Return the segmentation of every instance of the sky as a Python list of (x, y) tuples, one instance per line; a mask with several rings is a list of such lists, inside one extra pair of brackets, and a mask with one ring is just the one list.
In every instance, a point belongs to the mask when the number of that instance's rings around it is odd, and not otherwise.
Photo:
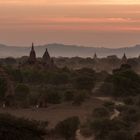
[(0, 0), (0, 43), (4, 44), (22, 46), (29, 46), (33, 42), (38, 45), (39, 44), (57, 43), (70, 44), (74, 44), (93, 47), (107, 47), (111, 48), (126, 47), (130, 47), (136, 44), (140, 44), (140, 0)]

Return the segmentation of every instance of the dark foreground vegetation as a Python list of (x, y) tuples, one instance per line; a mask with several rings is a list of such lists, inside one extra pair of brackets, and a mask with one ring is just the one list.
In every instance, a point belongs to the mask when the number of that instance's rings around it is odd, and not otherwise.
[(0, 114), (0, 139), (3, 140), (43, 140), (43, 138), (46, 134), (47, 132), (46, 128), (47, 124), (46, 122), (30, 121), (26, 119), (21, 118), (17, 118), (7, 114)]
[[(82, 127), (82, 131), (84, 135), (94, 135), (94, 137), (98, 140), (136, 140), (140, 139), (139, 134), (135, 134), (139, 131), (139, 127), (137, 127), (140, 122), (140, 105), (139, 107), (140, 99), (140, 76), (134, 72), (133, 72), (129, 66), (130, 65), (124, 65), (119, 69), (114, 71), (113, 74), (107, 77), (102, 87), (99, 91), (99, 94), (103, 94), (108, 96), (112, 96), (114, 98), (124, 103), (123, 105), (119, 104), (120, 105), (117, 105), (113, 102), (105, 102), (101, 108), (96, 108), (91, 115), (88, 120)], [(113, 118), (110, 117), (114, 109), (119, 111), (119, 115)]]
[(0, 78), (1, 86), (1, 100), (6, 103), (6, 105), (22, 107), (27, 107), (32, 106), (39, 105), (39, 107), (47, 107), (48, 104), (58, 104), (65, 101), (70, 101), (74, 104), (80, 104), (87, 98), (88, 98), (91, 93), (91, 91), (94, 87), (96, 80), (97, 76), (99, 77), (94, 71), (90, 69), (84, 68), (80, 70), (70, 70), (66, 68), (62, 69), (50, 70), (42, 71), (31, 69), (26, 69), (20, 70), (14, 69), (7, 67), (6, 70), (8, 74), (12, 77), (14, 81), (14, 85), (15, 93), (14, 95), (9, 95), (8, 97), (4, 98), (5, 97), (6, 89), (6, 80), (5, 82), (3, 78)]
[[(112, 74), (109, 74), (105, 72), (98, 72), (98, 73), (93, 70), (88, 68), (84, 68), (77, 70), (71, 70), (65, 67), (65, 68), (51, 70), (25, 69), (27, 68), (19, 69), (8, 65), (3, 67), (7, 75), (6, 77), (11, 77), (13, 84), (14, 94), (7, 94), (8, 88), (8, 80), (4, 76), (0, 76), (0, 103), (1, 107), (18, 108), (42, 107), (44, 108), (49, 106), (53, 104), (59, 104), (64, 102), (68, 102), (73, 105), (79, 106), (87, 100), (96, 96), (101, 96), (112, 97), (113, 100), (104, 102), (104, 104), (99, 108), (94, 109), (88, 117), (87, 121), (81, 125), (78, 117), (72, 117), (58, 123), (55, 128), (49, 130), (47, 126), (48, 123), (44, 122), (31, 121), (23, 119), (19, 119), (9, 115), (0, 114), (0, 139), (5, 140), (40, 140), (53, 138), (56, 139), (74, 140), (75, 138), (76, 129), (80, 129), (82, 134), (87, 137), (88, 136), (95, 137), (96, 140), (135, 140), (140, 139), (138, 133), (138, 129), (140, 122), (140, 76), (132, 70), (129, 65), (122, 65), (120, 69), (114, 70)], [(111, 117), (115, 109), (120, 113), (116, 117), (112, 118)], [(95, 92), (94, 90), (96, 87), (97, 83), (102, 83), (100, 88)], [(116, 105), (113, 101), (116, 100), (123, 103), (123, 105)]]
[(72, 117), (67, 119), (63, 121), (58, 123), (54, 129), (50, 130), (48, 130), (47, 125), (48, 127), (48, 122), (42, 122), (33, 120), (29, 120), (22, 118), (17, 118), (8, 114), (0, 114), (0, 139), (3, 140), (39, 140), (60, 139), (71, 140), (75, 139), (75, 133), (79, 126), (80, 122), (78, 118), (79, 117)]

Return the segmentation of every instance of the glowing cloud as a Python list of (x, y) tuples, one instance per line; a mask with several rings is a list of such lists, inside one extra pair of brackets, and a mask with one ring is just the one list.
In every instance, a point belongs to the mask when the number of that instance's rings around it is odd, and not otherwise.
[(80, 4), (84, 4), (82, 5), (89, 4), (140, 4), (140, 0), (97, 0), (99, 1), (95, 0), (0, 0), (0, 3), (3, 4), (13, 4), (17, 5), (19, 4), (26, 5), (24, 4), (29, 5), (56, 5), (75, 4), (75, 5)]

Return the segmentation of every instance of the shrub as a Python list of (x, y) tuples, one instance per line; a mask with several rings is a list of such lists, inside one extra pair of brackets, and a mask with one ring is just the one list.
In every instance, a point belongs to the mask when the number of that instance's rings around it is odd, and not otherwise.
[(92, 77), (86, 76), (80, 75), (82, 76), (80, 76), (76, 78), (74, 84), (75, 82), (75, 87), (76, 89), (87, 90), (92, 90), (94, 87), (94, 79)]
[(47, 93), (47, 101), (52, 104), (57, 104), (61, 103), (61, 98), (60, 94), (56, 91), (57, 92), (53, 92)]
[(77, 130), (80, 124), (79, 118), (77, 117), (73, 117), (69, 118), (65, 120), (58, 123), (55, 128), (56, 132), (61, 136), (67, 140), (71, 140), (70, 139), (75, 137), (76, 130)]
[(129, 124), (124, 121), (120, 120), (115, 120), (103, 119), (105, 118), (101, 119), (97, 118), (99, 119), (94, 119), (94, 120), (90, 122), (90, 126), (89, 126), (92, 131), (93, 129), (93, 134), (94, 134), (97, 140), (106, 140), (106, 139), (108, 140), (108, 137), (111, 131), (116, 131), (116, 132), (121, 130), (126, 131), (128, 131), (130, 126), (129, 125)]
[(75, 91), (66, 91), (64, 94), (64, 99), (67, 101), (72, 101), (74, 97), (74, 93), (73, 92)]
[(110, 101), (106, 101), (103, 105), (105, 105), (103, 106), (107, 108), (111, 111), (113, 111), (115, 104), (115, 103)]
[(43, 124), (43, 123), (35, 121), (31, 121), (21, 118), (17, 118), (7, 114), (0, 114), (0, 139), (3, 140), (43, 140), (43, 136), (45, 135), (46, 131), (45, 127), (47, 126)]
[(116, 131), (118, 132), (114, 131), (112, 132), (110, 132), (108, 140), (133, 140), (133, 138), (131, 134), (131, 132), (127, 131)]
[(0, 99), (3, 100), (5, 96), (5, 94), (7, 90), (7, 83), (5, 79), (1, 77), (0, 78)]
[(76, 105), (81, 105), (82, 103), (83, 102), (84, 102), (87, 96), (87, 92), (85, 91), (77, 91), (79, 92), (74, 94), (76, 94), (74, 98), (73, 104)]
[(15, 89), (15, 96), (16, 104), (17, 102), (19, 106), (20, 104), (20, 106), (25, 107), (29, 105), (30, 90), (29, 87), (23, 84), (18, 84)]
[(133, 98), (129, 97), (125, 97), (127, 98), (123, 98), (125, 99), (123, 100), (126, 105), (133, 105), (134, 103), (134, 102)]
[(93, 114), (94, 117), (97, 118), (106, 118), (104, 117), (108, 118), (110, 114), (108, 110), (106, 108), (102, 107), (103, 108), (98, 108), (94, 109)]

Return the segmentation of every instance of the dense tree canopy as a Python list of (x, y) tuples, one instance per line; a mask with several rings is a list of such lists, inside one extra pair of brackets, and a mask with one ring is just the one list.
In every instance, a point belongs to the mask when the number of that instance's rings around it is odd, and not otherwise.
[(2, 77), (0, 77), (0, 99), (3, 99), (5, 96), (5, 94), (7, 90), (7, 81)]
[(46, 132), (45, 127), (46, 126), (41, 123), (36, 121), (30, 121), (25, 119), (13, 117), (13, 116), (5, 114), (0, 114), (0, 139), (3, 140), (43, 140), (43, 136), (44, 136)]
[(56, 129), (55, 127), (56, 132), (67, 140), (71, 140), (70, 139), (75, 137), (76, 130), (78, 129), (80, 122), (78, 117), (72, 117), (67, 119), (63, 121), (62, 121), (56, 125)]

